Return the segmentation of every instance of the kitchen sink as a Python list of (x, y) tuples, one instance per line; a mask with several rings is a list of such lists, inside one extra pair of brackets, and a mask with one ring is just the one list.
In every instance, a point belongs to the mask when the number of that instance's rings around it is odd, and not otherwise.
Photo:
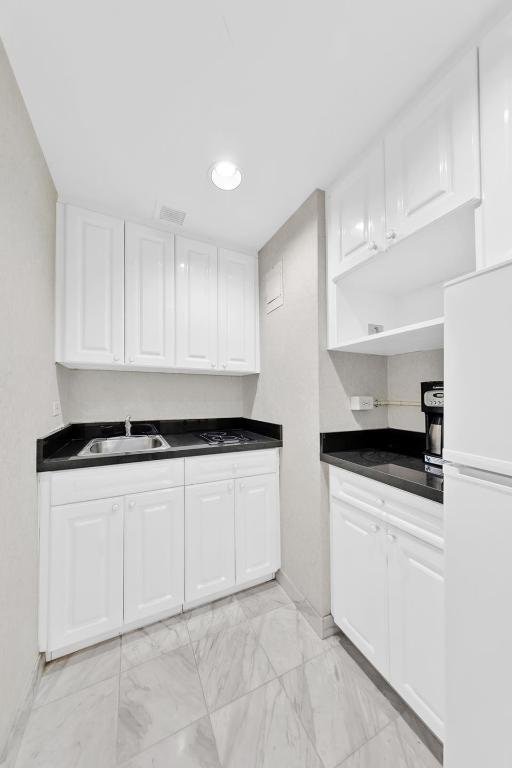
[(171, 449), (166, 440), (161, 435), (143, 435), (141, 436), (124, 436), (108, 438), (97, 438), (90, 441), (77, 455), (79, 457), (95, 457), (111, 455), (137, 453)]

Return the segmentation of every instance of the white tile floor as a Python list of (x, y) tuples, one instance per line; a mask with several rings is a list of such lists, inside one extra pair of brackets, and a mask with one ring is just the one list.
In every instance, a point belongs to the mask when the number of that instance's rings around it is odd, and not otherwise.
[(363, 660), (341, 636), (321, 641), (278, 584), (273, 582), (50, 663), (43, 674), (16, 763), (16, 768), (267, 768), (437, 768), (440, 764), (405, 721), (411, 718), (401, 702)]

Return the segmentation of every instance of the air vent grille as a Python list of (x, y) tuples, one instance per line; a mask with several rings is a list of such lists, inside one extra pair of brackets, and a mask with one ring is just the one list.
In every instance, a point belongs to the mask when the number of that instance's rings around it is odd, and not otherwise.
[(185, 211), (176, 210), (164, 205), (157, 205), (156, 212), (156, 218), (162, 221), (179, 225), (183, 225), (186, 215)]

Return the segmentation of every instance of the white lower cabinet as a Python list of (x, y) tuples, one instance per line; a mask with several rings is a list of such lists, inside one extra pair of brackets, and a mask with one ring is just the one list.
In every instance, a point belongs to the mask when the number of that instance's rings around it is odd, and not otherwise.
[(123, 620), (123, 498), (110, 498), (60, 506), (51, 508), (48, 568), (48, 645), (55, 648), (71, 645), (108, 632), (120, 626)]
[(444, 593), (443, 553), (430, 545), (395, 529), (388, 532), (388, 567), (390, 647), (390, 678), (395, 688), (432, 730), (438, 734), (442, 733), (443, 727), (445, 682)]
[(333, 497), (331, 504), (332, 513), (331, 532), (332, 566), (331, 591), (331, 612), (336, 623), (383, 675), (388, 673), (388, 649), (387, 638), (388, 628), (387, 605), (387, 567), (384, 541), (378, 520)]
[(127, 496), (124, 525), (124, 622), (130, 622), (180, 607), (184, 599), (184, 492), (182, 487)]
[(163, 460), (44, 473), (39, 476), (40, 547), (40, 650), (52, 658), (183, 611), (189, 604), (205, 602), (235, 591), (242, 585), (271, 579), (280, 565), (278, 466), (277, 449), (209, 455), (204, 464), (199, 458)]
[(188, 486), (185, 491), (186, 497), (185, 555), (186, 565), (186, 583), (185, 598), (188, 603), (225, 590), (235, 585), (235, 525), (234, 482), (230, 480)]
[(330, 479), (331, 505), (331, 611), (335, 622), (439, 738), (443, 737), (444, 723), (445, 667), (443, 546), (441, 537), (442, 513), (441, 505), (331, 466)]
[(277, 476), (276, 473), (240, 479), (236, 481), (235, 497), (236, 577), (237, 584), (248, 582), (271, 572), (275, 572), (280, 566), (280, 529)]

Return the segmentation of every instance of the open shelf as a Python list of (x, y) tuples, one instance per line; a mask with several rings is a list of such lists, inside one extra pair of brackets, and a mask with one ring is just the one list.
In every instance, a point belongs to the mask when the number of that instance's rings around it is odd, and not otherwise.
[(343, 351), (365, 354), (373, 354), (386, 356), (418, 351), (424, 351), (443, 348), (444, 317), (439, 317), (432, 319), (396, 328), (376, 334), (364, 336), (344, 342), (336, 346), (331, 347), (332, 350)]

